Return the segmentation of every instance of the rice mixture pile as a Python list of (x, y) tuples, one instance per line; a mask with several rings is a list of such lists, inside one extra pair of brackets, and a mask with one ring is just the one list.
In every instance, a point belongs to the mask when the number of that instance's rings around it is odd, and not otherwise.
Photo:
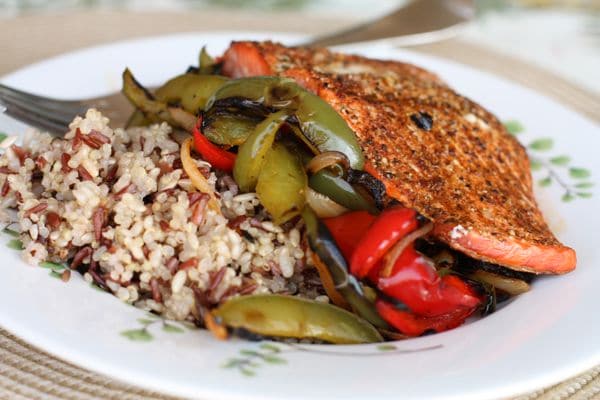
[(299, 225), (280, 227), (270, 222), (254, 193), (239, 194), (232, 177), (211, 169), (207, 162), (195, 160), (199, 169), (209, 182), (221, 207), (221, 213), (207, 206), (209, 195), (196, 191), (182, 168), (179, 145), (166, 123), (145, 128), (111, 129), (106, 118), (92, 108), (84, 118), (76, 117), (63, 141), (33, 130), (27, 133), (21, 146), (4, 142), (5, 151), (0, 157), (0, 219), (5, 223), (19, 226), (24, 247), (23, 256), (28, 263), (36, 265), (42, 261), (67, 262), (90, 282), (94, 282), (126, 302), (161, 314), (170, 319), (197, 321), (199, 317), (198, 302), (210, 307), (231, 296), (255, 293), (286, 293), (326, 301), (316, 270), (307, 263)]

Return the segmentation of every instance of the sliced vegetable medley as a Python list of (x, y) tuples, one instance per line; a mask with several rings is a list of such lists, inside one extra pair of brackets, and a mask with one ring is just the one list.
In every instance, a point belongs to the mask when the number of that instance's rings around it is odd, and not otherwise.
[(354, 133), (340, 115), (324, 100), (303, 88), (291, 79), (272, 76), (234, 79), (219, 75), (221, 65), (202, 49), (199, 67), (192, 67), (185, 73), (170, 80), (152, 93), (139, 84), (128, 69), (123, 73), (123, 92), (136, 108), (129, 125), (142, 125), (163, 121), (189, 132), (193, 136), (182, 145), (184, 168), (198, 191), (206, 191), (206, 182), (191, 160), (190, 148), (215, 168), (232, 175), (242, 192), (256, 192), (261, 203), (278, 225), (302, 219), (311, 263), (316, 268), (331, 305), (310, 300), (278, 295), (250, 295), (234, 297), (209, 313), (206, 325), (221, 338), (225, 337), (224, 328), (241, 329), (263, 336), (318, 340), (334, 343), (363, 343), (380, 341), (386, 338), (408, 337), (455, 328), (478, 311), (488, 313), (494, 310), (498, 300), (528, 290), (527, 280), (508, 275), (502, 267), (479, 268), (474, 261), (430, 241), (428, 236), (433, 224), (413, 210), (405, 208), (386, 196), (383, 184), (365, 170), (365, 158)]

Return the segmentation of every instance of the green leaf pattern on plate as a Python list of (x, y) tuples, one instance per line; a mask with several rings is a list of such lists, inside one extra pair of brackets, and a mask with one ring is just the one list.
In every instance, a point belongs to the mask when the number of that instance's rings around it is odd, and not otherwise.
[(158, 325), (162, 326), (162, 332), (180, 334), (185, 332), (184, 326), (190, 329), (196, 329), (182, 322), (168, 321), (156, 315), (147, 312), (146, 317), (136, 319), (141, 326), (139, 328), (126, 330), (121, 332), (121, 336), (122, 336), (132, 341), (141, 341), (145, 342), (152, 341), (154, 338), (151, 328)]
[[(562, 154), (547, 156), (554, 148), (554, 141), (552, 138), (544, 137), (533, 140), (526, 146), (529, 154), (531, 171), (540, 176), (536, 179), (537, 185), (543, 188), (555, 185), (561, 188), (563, 192), (561, 199), (564, 202), (571, 202), (578, 198), (585, 199), (593, 197), (593, 193), (589, 189), (593, 188), (594, 184), (591, 180), (592, 173), (588, 169), (572, 165), (572, 159), (569, 155)], [(519, 122), (515, 120), (508, 120), (504, 124), (508, 132), (514, 135), (525, 132), (524, 126)]]
[(535, 140), (528, 145), (529, 148), (536, 151), (548, 151), (552, 149), (553, 145), (554, 144), (552, 139), (550, 138), (541, 138), (536, 140)]
[(378, 346), (376, 348), (380, 351), (392, 351), (397, 350), (397, 347), (395, 345), (387, 343), (383, 343), (385, 344), (376, 345)]
[(15, 238), (18, 238), (20, 233), (14, 230), (9, 228), (10, 227), (6, 227), (1, 231)]
[(243, 375), (251, 377), (256, 375), (259, 368), (266, 365), (280, 365), (287, 364), (288, 360), (284, 356), (289, 354), (298, 352), (343, 357), (351, 356), (360, 357), (374, 357), (385, 356), (391, 354), (404, 354), (434, 350), (444, 347), (441, 344), (418, 348), (410, 348), (403, 349), (392, 343), (385, 343), (379, 344), (364, 352), (364, 347), (358, 346), (344, 347), (338, 350), (335, 346), (319, 346), (291, 343), (260, 342), (255, 348), (251, 349), (247, 348), (239, 350), (237, 356), (230, 358), (221, 366), (227, 369), (235, 369)]
[(223, 368), (234, 369), (238, 370), (243, 375), (250, 377), (256, 375), (256, 369), (265, 364), (286, 364), (288, 361), (281, 357), (280, 353), (281, 353), (289, 348), (284, 349), (279, 345), (272, 343), (266, 342), (260, 344), (256, 350), (244, 349), (240, 349), (238, 357), (233, 357), (226, 361), (222, 366)]
[(519, 121), (515, 120), (508, 120), (510, 121), (505, 121), (504, 124), (508, 132), (513, 135), (517, 135), (520, 133), (524, 131), (524, 127)]
[(15, 250), (22, 250), (24, 249), (22, 241), (18, 239), (11, 239), (7, 244), (8, 247)]
[[(49, 276), (58, 279), (62, 279), (62, 274), (67, 267), (63, 264), (48, 261), (44, 261), (38, 264), (41, 267), (49, 270)], [(9, 228), (10, 225), (2, 229), (2, 232), (14, 238), (7, 243), (7, 246), (9, 248), (20, 251), (24, 249), (23, 243), (19, 238), (19, 232)], [(0, 143), (2, 141), (0, 132)]]
[(572, 178), (577, 179), (582, 179), (589, 178), (591, 174), (589, 170), (582, 168), (571, 167), (570, 169), (569, 167), (569, 174)]
[(551, 163), (558, 166), (565, 166), (569, 164), (571, 160), (572, 159), (568, 156), (563, 155), (561, 156), (554, 157), (549, 159), (550, 163)]

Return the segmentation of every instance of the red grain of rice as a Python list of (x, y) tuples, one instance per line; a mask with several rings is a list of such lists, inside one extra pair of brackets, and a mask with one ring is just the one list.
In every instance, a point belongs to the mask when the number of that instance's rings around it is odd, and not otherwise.
[(248, 219), (248, 218), (249, 217), (241, 215), (243, 216), (238, 216), (233, 219), (228, 221), (227, 225), (230, 229), (237, 230), (238, 230), (241, 224)]
[(163, 161), (158, 162), (158, 166), (160, 170), (161, 171), (159, 176), (172, 172), (174, 170), (173, 166)]
[(270, 269), (271, 273), (276, 276), (282, 276), (282, 273), (280, 267), (275, 261), (271, 260), (266, 264), (270, 267)]
[(53, 230), (59, 227), (61, 223), (61, 219), (59, 215), (56, 213), (51, 211), (46, 214), (46, 226)]
[(10, 147), (15, 154), (19, 160), (20, 164), (23, 165), (25, 161), (29, 156), (29, 153), (27, 152), (22, 148), (14, 144), (10, 146)]
[(171, 257), (168, 261), (167, 260), (166, 267), (171, 273), (173, 275), (178, 271), (179, 267), (179, 262), (177, 258), (178, 257)]
[(159, 225), (162, 231), (167, 232), (171, 230), (170, 226), (168, 222), (163, 220), (160, 220), (159, 223)]
[(192, 207), (196, 202), (200, 200), (203, 194), (204, 193), (196, 192), (190, 192), (189, 194), (188, 192), (188, 197), (189, 207)]
[(203, 196), (200, 199), (194, 206), (192, 211), (191, 222), (197, 225), (201, 225), (203, 221), (204, 217), (204, 213), (210, 196), (206, 194), (202, 193)]
[(47, 160), (42, 156), (38, 156), (35, 161), (36, 165), (40, 170), (44, 168), (44, 167), (47, 163)]
[(88, 136), (90, 138), (96, 142), (100, 144), (107, 144), (111, 142), (110, 138), (100, 132), (96, 130), (91, 130)]
[(70, 161), (71, 157), (69, 154), (65, 153), (64, 152), (61, 156), (61, 172), (66, 173), (67, 173), (71, 172), (72, 168), (70, 166), (69, 168), (68, 162)]
[(78, 172), (82, 180), (87, 181), (93, 181), (93, 178), (91, 174), (87, 171), (83, 165), (79, 165), (77, 168), (77, 172)]
[(157, 302), (158, 303), (162, 303), (162, 296), (161, 294), (158, 280), (155, 278), (150, 279), (150, 283), (152, 295), (153, 300)]
[(197, 267), (198, 263), (198, 259), (194, 257), (187, 260), (179, 265), (179, 270), (190, 268), (194, 268)]
[(28, 209), (24, 212), (23, 217), (25, 218), (31, 215), (45, 210), (48, 206), (48, 204), (46, 203), (40, 203)]
[(106, 285), (106, 281), (101, 276), (98, 272), (90, 268), (88, 272), (92, 277), (94, 282), (100, 287), (105, 290), (108, 290), (108, 286)]
[(83, 247), (74, 256), (70, 266), (71, 269), (76, 269), (82, 263), (84, 259), (91, 256), (93, 252), (92, 248), (90, 247)]
[(83, 135), (81, 138), (81, 139), (85, 144), (94, 149), (98, 149), (102, 146), (87, 135)]
[(106, 136), (99, 132), (95, 130), (90, 131), (90, 133), (86, 135), (81, 132), (79, 128), (76, 131), (75, 137), (73, 141), (73, 149), (77, 150), (82, 142), (94, 149), (98, 149), (104, 144), (110, 143), (110, 139)]
[(126, 186), (118, 192), (114, 194), (115, 199), (119, 199), (126, 193), (135, 193), (136, 189), (134, 184), (132, 183), (130, 183), (130, 184)]
[(106, 221), (106, 211), (104, 207), (100, 206), (93, 211), (92, 217), (92, 222), (94, 230), (95, 239), (99, 242), (102, 238), (102, 229)]
[(225, 275), (227, 268), (228, 267), (222, 267), (215, 273), (211, 274), (210, 279), (210, 284), (208, 290), (209, 292), (213, 292), (219, 285), (223, 279)]
[(247, 295), (252, 293), (257, 289), (258, 285), (255, 283), (250, 283), (241, 288), (238, 292), (241, 295)]
[(105, 178), (105, 182), (110, 183), (111, 183), (115, 180), (118, 169), (118, 165), (116, 164), (112, 166), (108, 171)]
[(3, 198), (4, 197), (9, 193), (10, 189), (10, 185), (8, 181), (8, 179), (6, 179), (4, 183), (0, 192), (0, 194)]
[(92, 256), (90, 256), (90, 263), (89, 267), (88, 272), (95, 271), (97, 271), (98, 267), (98, 262), (92, 258), (94, 257)]
[(222, 183), (226, 186), (229, 192), (234, 196), (238, 194), (239, 192), (239, 188), (237, 184), (234, 180), (230, 175), (224, 175), (221, 179)]
[(231, 286), (223, 293), (219, 299), (212, 299), (215, 303), (224, 301), (225, 300), (239, 293), (241, 289), (241, 287), (237, 286)]
[(18, 173), (11, 170), (6, 166), (2, 166), (1, 168), (0, 166), (0, 173), (5, 174), (16, 174)]

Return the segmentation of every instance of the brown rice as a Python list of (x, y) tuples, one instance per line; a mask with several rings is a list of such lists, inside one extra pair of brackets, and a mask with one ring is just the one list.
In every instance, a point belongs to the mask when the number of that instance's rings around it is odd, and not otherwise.
[(107, 118), (91, 108), (83, 118), (77, 116), (63, 140), (35, 131), (27, 132), (20, 146), (9, 143), (10, 137), (2, 144), (6, 149), (0, 157), (0, 221), (19, 226), (24, 247), (23, 258), (32, 265), (43, 261), (66, 262), (83, 273), (84, 279), (104, 287), (123, 301), (172, 319), (194, 321), (198, 319), (196, 303), (199, 294), (211, 304), (216, 304), (231, 296), (254, 293), (288, 293), (326, 301), (315, 270), (307, 262), (299, 223), (283, 228), (272, 223), (254, 193), (239, 194), (232, 177), (211, 169), (208, 163), (197, 159), (197, 167), (204, 172), (220, 203), (222, 214), (210, 209), (193, 188), (181, 166), (179, 155), (180, 146), (166, 123), (145, 128), (110, 129)]

